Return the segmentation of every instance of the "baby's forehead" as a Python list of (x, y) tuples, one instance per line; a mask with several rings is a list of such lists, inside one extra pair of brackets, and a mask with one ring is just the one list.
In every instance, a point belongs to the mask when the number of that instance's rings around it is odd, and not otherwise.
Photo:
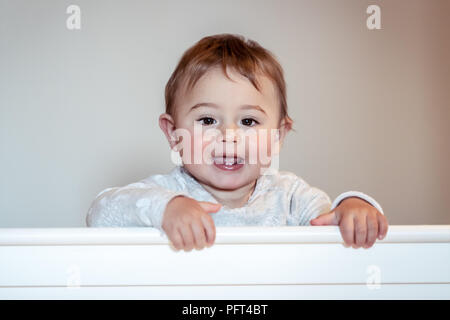
[(229, 103), (236, 102), (236, 104), (263, 104), (268, 106), (277, 105), (278, 98), (274, 82), (267, 76), (260, 72), (254, 74), (255, 86), (249, 78), (233, 69), (227, 69), (227, 76), (221, 68), (212, 68), (200, 77), (191, 88), (188, 86), (189, 80), (188, 78), (184, 80), (182, 85), (177, 93), (178, 97), (179, 105), (184, 105), (188, 100), (191, 104), (207, 101), (220, 101)]
[(251, 74), (244, 74), (240, 72), (233, 68), (227, 68), (225, 73), (224, 69), (217, 67), (208, 69), (197, 82), (197, 84), (208, 84), (212, 81), (222, 81), (228, 83), (234, 83), (238, 85), (242, 85), (250, 87), (256, 90), (251, 80), (253, 78), (261, 89), (269, 90), (274, 89), (274, 84), (267, 75), (260, 71), (256, 71), (255, 73)]

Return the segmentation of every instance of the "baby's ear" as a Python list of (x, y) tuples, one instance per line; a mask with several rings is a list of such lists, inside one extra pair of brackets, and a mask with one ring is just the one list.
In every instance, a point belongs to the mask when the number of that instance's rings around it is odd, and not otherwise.
[(159, 125), (161, 129), (165, 135), (169, 143), (171, 148), (173, 148), (177, 143), (176, 130), (175, 123), (171, 115), (167, 114), (168, 113), (164, 113), (160, 115), (159, 120)]
[(284, 117), (280, 122), (278, 138), (280, 148), (281, 148), (283, 141), (287, 134), (292, 128), (293, 121), (288, 117)]

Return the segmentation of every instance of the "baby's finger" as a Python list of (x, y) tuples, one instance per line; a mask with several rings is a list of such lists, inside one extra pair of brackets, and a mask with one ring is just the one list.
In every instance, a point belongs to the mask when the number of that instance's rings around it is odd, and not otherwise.
[(176, 250), (181, 250), (184, 246), (183, 240), (178, 230), (174, 230), (170, 235), (169, 238)]
[(180, 227), (180, 232), (183, 239), (184, 245), (184, 250), (186, 251), (190, 251), (193, 249), (194, 245), (194, 239), (192, 233), (191, 227), (188, 225), (184, 225)]
[(206, 234), (207, 238), (207, 246), (212, 246), (215, 240), (216, 231), (214, 222), (210, 215), (202, 215), (201, 218), (201, 220), (205, 229)]
[(367, 241), (364, 247), (364, 248), (368, 248), (372, 247), (375, 242), (377, 238), (378, 232), (378, 223), (377, 219), (376, 214), (371, 214), (367, 216)]
[(388, 229), (388, 222), (386, 217), (382, 214), (377, 214), (378, 226), (378, 237), (381, 241), (386, 236)]
[(367, 226), (366, 215), (359, 215), (354, 218), (355, 232), (355, 242), (356, 246), (354, 247), (358, 248), (362, 246), (366, 243), (367, 237)]
[(198, 251), (199, 250), (203, 249), (206, 244), (206, 238), (204, 229), (203, 224), (199, 221), (195, 221), (191, 223), (190, 227), (191, 227), (194, 238), (194, 241), (195, 247)]
[(198, 203), (202, 209), (209, 213), (214, 213), (218, 211), (221, 207), (221, 204), (217, 203), (207, 202), (203, 201), (199, 201)]
[(342, 237), (346, 245), (349, 246), (353, 244), (354, 242), (354, 224), (353, 217), (350, 215), (344, 215), (339, 225)]

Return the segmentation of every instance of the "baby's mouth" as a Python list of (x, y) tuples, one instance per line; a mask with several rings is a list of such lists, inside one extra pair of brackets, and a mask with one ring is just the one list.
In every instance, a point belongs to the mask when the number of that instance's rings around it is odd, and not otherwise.
[(219, 156), (217, 157), (213, 157), (214, 164), (222, 164), (227, 166), (231, 166), (239, 164), (244, 164), (244, 159), (240, 157), (229, 157)]

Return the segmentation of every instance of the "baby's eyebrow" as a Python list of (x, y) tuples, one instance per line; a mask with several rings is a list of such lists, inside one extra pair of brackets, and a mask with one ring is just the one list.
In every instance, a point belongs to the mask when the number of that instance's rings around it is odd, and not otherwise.
[(242, 109), (255, 109), (260, 111), (265, 114), (267, 113), (264, 110), (264, 109), (257, 105), (243, 105), (239, 107)]
[[(196, 108), (204, 106), (208, 107), (219, 108), (219, 105), (218, 105), (214, 103), (206, 102), (201, 102), (203, 103), (198, 103), (191, 107), (189, 111), (189, 112)], [(257, 105), (256, 105), (245, 104), (240, 106), (241, 109), (255, 109), (260, 111), (266, 114), (266, 113), (264, 110), (264, 109)]]

